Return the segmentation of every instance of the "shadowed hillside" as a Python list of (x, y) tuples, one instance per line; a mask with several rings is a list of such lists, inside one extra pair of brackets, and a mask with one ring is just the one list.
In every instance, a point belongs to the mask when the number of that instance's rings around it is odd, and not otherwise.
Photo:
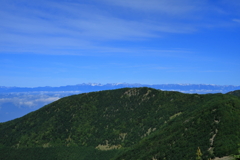
[(226, 93), (232, 95), (239, 97), (240, 97), (240, 90), (235, 90), (237, 91), (233, 91)]

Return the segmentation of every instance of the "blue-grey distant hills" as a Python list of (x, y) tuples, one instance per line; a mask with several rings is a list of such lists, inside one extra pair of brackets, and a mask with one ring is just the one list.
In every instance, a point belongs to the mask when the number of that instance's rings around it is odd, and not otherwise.
[(210, 93), (226, 93), (235, 90), (239, 90), (240, 86), (228, 85), (222, 85), (202, 84), (156, 84), (152, 85), (144, 84), (139, 84), (119, 83), (110, 83), (106, 84), (94, 83), (83, 83), (83, 84), (54, 87), (47, 86), (43, 87), (32, 87), (34, 88), (26, 87), (8, 87), (0, 86), (0, 93), (19, 92), (40, 92), (45, 91), (54, 92), (65, 91), (69, 91), (88, 92), (106, 90), (107, 90), (130, 87), (130, 88), (135, 87), (148, 87), (162, 90), (166, 90), (177, 91), (187, 93), (197, 93), (201, 94)]

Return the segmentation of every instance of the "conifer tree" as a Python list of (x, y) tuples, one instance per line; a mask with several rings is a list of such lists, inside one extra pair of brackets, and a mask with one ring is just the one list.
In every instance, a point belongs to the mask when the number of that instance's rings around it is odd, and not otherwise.
[(197, 155), (196, 160), (202, 160), (202, 154), (200, 148), (198, 147), (196, 154)]

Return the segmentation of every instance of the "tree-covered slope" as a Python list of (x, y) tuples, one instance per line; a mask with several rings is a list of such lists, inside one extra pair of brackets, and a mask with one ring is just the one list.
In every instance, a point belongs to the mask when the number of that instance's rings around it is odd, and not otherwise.
[(120, 160), (125, 159), (129, 160), (142, 159), (178, 159), (185, 160), (195, 159), (198, 146), (202, 153), (202, 158), (207, 159), (217, 157), (222, 157), (227, 155), (238, 154), (238, 144), (240, 141), (240, 103), (239, 99), (226, 97), (224, 96), (217, 97), (213, 99), (194, 111), (186, 114), (183, 114), (175, 118), (151, 135), (142, 140), (138, 143), (124, 150), (121, 154), (117, 156), (116, 160)]
[(83, 146), (81, 147), (56, 147), (42, 148), (38, 147), (24, 148), (17, 148), (19, 149), (11, 148), (1, 148), (0, 151), (0, 159), (3, 160), (108, 160), (112, 158), (118, 151), (117, 150), (113, 150), (103, 151), (96, 149), (93, 147), (87, 147)]
[(233, 95), (239, 97), (240, 97), (240, 90), (236, 90), (234, 91), (228, 92), (227, 94)]
[[(197, 95), (199, 94), (185, 94), (177, 92), (163, 91), (147, 88), (126, 88), (122, 89), (88, 93), (66, 97), (43, 107), (36, 111), (14, 120), (0, 124), (0, 147), (2, 151), (7, 148), (26, 150), (34, 150), (34, 148), (44, 148), (44, 151), (54, 150), (56, 152), (51, 152), (53, 157), (57, 155), (56, 148), (68, 147), (73, 148), (94, 148), (88, 152), (99, 153), (93, 149), (104, 150), (118, 149), (121, 152), (114, 157), (117, 159), (150, 159), (154, 158), (163, 159), (178, 159), (177, 157), (183, 157), (181, 159), (195, 159), (197, 147), (200, 147), (205, 158), (210, 157), (227, 155), (236, 153), (237, 149), (237, 145), (240, 141), (240, 120), (240, 98), (231, 95), (217, 94)], [(118, 152), (111, 152), (111, 155)], [(80, 152), (84, 149), (79, 149)]]

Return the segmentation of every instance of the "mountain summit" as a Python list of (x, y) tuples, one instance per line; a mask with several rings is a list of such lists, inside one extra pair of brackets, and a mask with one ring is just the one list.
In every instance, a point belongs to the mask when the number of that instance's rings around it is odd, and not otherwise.
[(231, 155), (238, 154), (238, 143), (240, 143), (240, 98), (235, 94), (230, 93), (226, 94), (185, 94), (178, 92), (157, 90), (150, 88), (144, 87), (142, 88), (127, 88), (87, 93), (62, 98), (20, 118), (0, 124), (0, 143), (1, 159), (13, 159), (17, 157), (20, 159), (30, 159), (35, 155), (43, 155), (35, 157), (35, 159), (105, 159), (127, 160), (146, 159), (196, 159), (196, 153), (199, 149), (202, 153), (201, 158), (206, 159)]

